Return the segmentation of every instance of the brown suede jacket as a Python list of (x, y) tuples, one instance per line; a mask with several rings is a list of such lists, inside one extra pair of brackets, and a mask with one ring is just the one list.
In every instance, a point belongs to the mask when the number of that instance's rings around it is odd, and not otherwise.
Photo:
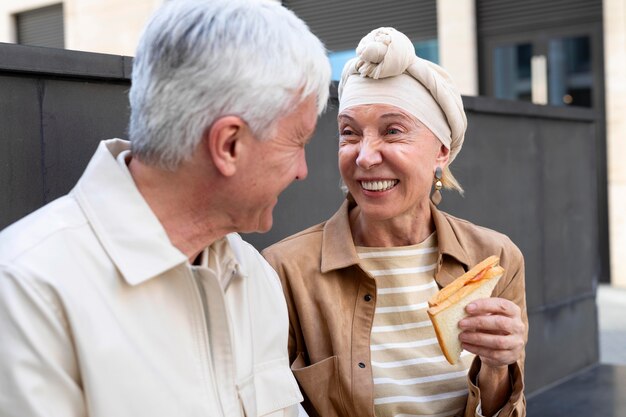
[[(351, 234), (348, 214), (351, 207), (347, 200), (335, 215), (327, 221), (287, 238), (265, 250), (263, 254), (280, 276), (287, 301), (290, 319), (289, 352), (293, 371), (305, 396), (304, 407), (311, 416), (333, 417), (338, 416), (374, 417), (373, 382), (370, 364), (370, 335), (376, 303), (376, 281), (361, 268)], [(490, 255), (498, 255), (506, 274), (499, 282), (492, 296), (510, 299), (521, 308), (523, 322), (528, 326), (525, 295), (524, 263), (521, 252), (506, 236), (449, 215), (431, 205), (439, 246), (439, 259), (435, 279), (441, 288)], [(498, 417), (521, 417), (526, 415), (523, 377), (524, 358), (509, 367), (513, 392)], [(475, 383), (480, 367), (480, 359), (476, 357), (469, 372), (468, 379), (469, 393), (464, 416), (474, 416), (481, 392)]]

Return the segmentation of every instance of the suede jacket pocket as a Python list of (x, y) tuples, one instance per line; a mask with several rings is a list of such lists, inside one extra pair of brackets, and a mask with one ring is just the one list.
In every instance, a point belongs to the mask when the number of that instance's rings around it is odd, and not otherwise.
[(291, 366), (293, 372), (310, 404), (314, 407), (318, 415), (325, 417), (348, 416), (344, 403), (340, 383), (338, 368), (338, 359), (336, 355), (322, 360), (312, 365), (306, 366), (301, 352)]

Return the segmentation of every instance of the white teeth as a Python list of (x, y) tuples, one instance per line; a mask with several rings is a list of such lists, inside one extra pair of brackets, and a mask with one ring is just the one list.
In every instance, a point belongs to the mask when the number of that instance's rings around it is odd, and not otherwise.
[(383, 180), (381, 181), (361, 181), (361, 185), (365, 190), (372, 191), (384, 191), (393, 188), (397, 184), (398, 180)]

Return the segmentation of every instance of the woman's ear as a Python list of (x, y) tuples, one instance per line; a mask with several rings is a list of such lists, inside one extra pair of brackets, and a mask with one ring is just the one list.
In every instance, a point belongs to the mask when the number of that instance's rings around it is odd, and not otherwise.
[(436, 166), (441, 166), (442, 169), (448, 164), (450, 156), (450, 149), (445, 146), (446, 145), (440, 144), (438, 152), (436, 158)]
[(242, 144), (242, 140), (248, 129), (244, 121), (240, 118), (236, 116), (225, 116), (216, 120), (207, 131), (204, 139), (206, 148), (214, 165), (218, 172), (225, 176), (231, 176), (235, 174)]

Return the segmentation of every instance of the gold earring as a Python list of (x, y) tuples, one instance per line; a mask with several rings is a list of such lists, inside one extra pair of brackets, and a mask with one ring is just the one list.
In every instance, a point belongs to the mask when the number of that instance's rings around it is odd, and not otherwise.
[(441, 179), (442, 177), (442, 170), (439, 166), (435, 168), (434, 179), (434, 185), (433, 190), (430, 196), (431, 201), (437, 206), (442, 200), (442, 196), (440, 192), (443, 186)]

